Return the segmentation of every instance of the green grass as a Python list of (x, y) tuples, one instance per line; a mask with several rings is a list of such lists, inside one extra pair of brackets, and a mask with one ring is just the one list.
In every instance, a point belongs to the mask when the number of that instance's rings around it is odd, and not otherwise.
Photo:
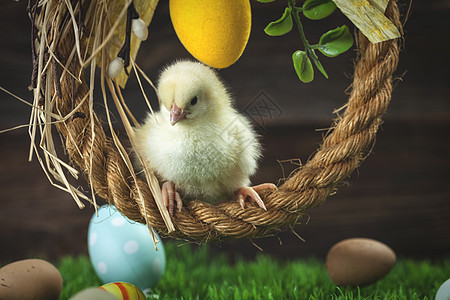
[[(252, 261), (246, 261), (239, 259), (232, 264), (228, 256), (224, 254), (212, 254), (207, 245), (194, 249), (187, 245), (178, 247), (173, 243), (166, 243), (167, 265), (165, 275), (153, 291), (161, 299), (318, 299), (403, 299), (407, 300), (422, 299), (434, 299), (437, 289), (450, 275), (450, 258), (436, 262), (400, 259), (390, 273), (383, 279), (372, 285), (359, 288), (340, 288), (333, 284), (327, 274), (324, 262), (316, 259), (281, 261), (262, 254)], [(60, 299), (67, 299), (76, 292), (90, 286), (100, 286), (101, 282), (97, 278), (87, 257), (82, 256), (77, 258), (69, 257), (63, 259), (57, 264), (64, 279), (64, 288)]]

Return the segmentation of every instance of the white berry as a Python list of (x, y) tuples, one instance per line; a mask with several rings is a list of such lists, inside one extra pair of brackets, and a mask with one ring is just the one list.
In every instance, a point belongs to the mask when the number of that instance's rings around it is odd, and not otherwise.
[(108, 67), (107, 73), (108, 71), (108, 76), (113, 79), (117, 77), (122, 71), (124, 68), (124, 61), (122, 58), (118, 57), (117, 57), (111, 61)]
[(148, 35), (148, 28), (144, 21), (143, 20), (139, 18), (140, 19), (133, 19), (132, 22), (132, 30), (136, 37), (141, 40), (144, 41), (147, 39)]

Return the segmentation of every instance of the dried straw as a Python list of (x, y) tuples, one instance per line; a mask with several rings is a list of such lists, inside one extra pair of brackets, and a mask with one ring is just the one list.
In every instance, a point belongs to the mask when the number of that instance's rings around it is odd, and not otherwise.
[[(82, 193), (71, 185), (66, 177), (66, 170), (76, 178), (78, 173), (73, 166), (77, 166), (89, 181), (93, 194), (105, 199), (117, 207), (119, 211), (131, 219), (151, 226), (164, 235), (200, 241), (224, 238), (248, 238), (265, 236), (284, 227), (291, 227), (298, 223), (305, 210), (323, 203), (328, 196), (335, 191), (337, 185), (348, 177), (367, 155), (390, 100), (392, 88), (392, 75), (397, 66), (399, 50), (397, 39), (372, 45), (363, 35), (359, 34), (358, 41), (359, 48), (351, 92), (345, 110), (334, 123), (331, 130), (314, 156), (287, 179), (277, 190), (264, 192), (261, 196), (268, 210), (263, 210), (249, 203), (244, 211), (235, 201), (214, 205), (199, 201), (192, 201), (171, 219), (160, 199), (160, 186), (150, 167), (145, 165), (145, 180), (135, 174), (127, 151), (115, 133), (108, 110), (108, 90), (117, 109), (131, 144), (135, 144), (131, 123), (136, 126), (137, 122), (126, 105), (120, 90), (127, 80), (113, 81), (105, 75), (106, 68), (120, 47), (123, 40), (124, 13), (130, 1), (82, 1), (84, 5), (90, 3), (85, 16), (85, 29), (81, 35), (76, 18), (80, 8), (67, 0), (41, 0), (40, 11), (36, 23), (39, 30), (37, 53), (37, 81), (33, 91), (35, 96), (30, 120), (31, 154), (37, 149), (35, 136), (40, 135), (39, 147), (44, 149), (42, 158), (37, 151), (39, 161), (54, 185), (71, 193), (79, 206), (84, 207), (79, 198), (88, 199)], [(96, 65), (101, 67), (101, 88), (111, 136), (106, 135), (93, 109), (93, 90)], [(63, 137), (70, 164), (63, 162), (56, 153), (52, 132), (54, 127)], [(392, 0), (385, 14), (401, 30), (398, 7)], [(148, 79), (133, 60), (139, 45), (134, 44), (130, 69)], [(42, 94), (45, 100), (43, 106), (38, 106)], [(144, 2), (135, 0), (135, 4), (139, 12), (139, 3)], [(57, 72), (62, 69), (59, 80)]]

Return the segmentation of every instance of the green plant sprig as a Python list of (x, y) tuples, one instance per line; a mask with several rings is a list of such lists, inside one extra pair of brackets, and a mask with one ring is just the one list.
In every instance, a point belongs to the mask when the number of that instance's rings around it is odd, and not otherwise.
[[(310, 44), (307, 39), (300, 18), (300, 12), (306, 17), (313, 20), (319, 20), (327, 17), (335, 11), (336, 6), (332, 0), (306, 0), (302, 6), (296, 6), (296, 0), (288, 0), (288, 4), (281, 18), (268, 24), (264, 30), (269, 36), (281, 36), (291, 31), (293, 27), (294, 21), (297, 26), (304, 50), (296, 50), (292, 55), (294, 68), (300, 80), (305, 83), (311, 82), (314, 78), (314, 74), (313, 63), (326, 79), (328, 75), (320, 62), (315, 50), (319, 50), (324, 55), (330, 57), (334, 57), (346, 51), (352, 47), (353, 43), (353, 38), (347, 26), (345, 25), (338, 27), (323, 34), (320, 39), (318, 44)], [(272, 2), (276, 0), (256, 0), (263, 3)]]

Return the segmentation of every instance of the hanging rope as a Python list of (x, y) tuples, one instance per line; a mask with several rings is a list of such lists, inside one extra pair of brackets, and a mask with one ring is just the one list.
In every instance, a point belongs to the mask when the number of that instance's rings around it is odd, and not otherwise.
[[(53, 111), (63, 117), (73, 113), (74, 107), (78, 107), (76, 116), (55, 125), (64, 138), (66, 151), (73, 164), (79, 167), (91, 183), (96, 195), (107, 200), (118, 208), (120, 212), (132, 220), (148, 224), (166, 236), (204, 241), (227, 238), (246, 238), (261, 237), (272, 233), (280, 228), (295, 225), (306, 209), (320, 205), (361, 163), (367, 155), (390, 100), (392, 88), (392, 75), (397, 66), (399, 53), (398, 40), (392, 40), (372, 45), (360, 32), (358, 38), (358, 54), (350, 96), (344, 113), (338, 117), (315, 155), (292, 175), (277, 190), (265, 191), (261, 195), (268, 210), (263, 210), (249, 202), (244, 210), (234, 201), (226, 202), (215, 205), (199, 201), (187, 202), (181, 212), (176, 212), (172, 221), (176, 230), (169, 233), (146, 182), (140, 178), (134, 179), (121, 154), (110, 137), (107, 137), (98, 118), (92, 111), (86, 96), (90, 93), (87, 81), (79, 82), (69, 75), (61, 77), (61, 97), (57, 97)], [(57, 48), (58, 55), (65, 63), (69, 57), (74, 57), (74, 38), (63, 38)], [(387, 17), (401, 30), (398, 7), (392, 0), (386, 11)], [(82, 69), (75, 56), (68, 71), (74, 74), (81, 73)]]

